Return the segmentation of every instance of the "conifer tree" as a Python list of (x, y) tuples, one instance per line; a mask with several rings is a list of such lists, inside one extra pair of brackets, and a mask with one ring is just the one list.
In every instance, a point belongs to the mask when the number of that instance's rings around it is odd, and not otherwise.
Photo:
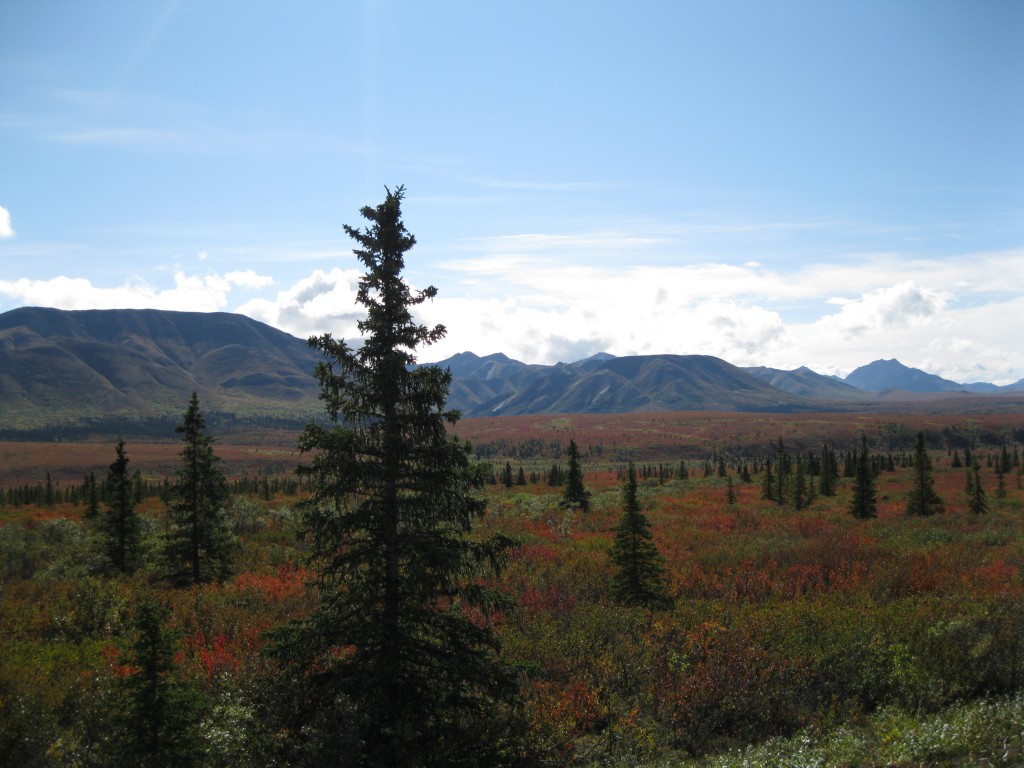
[(866, 437), (862, 432), (862, 445), (861, 450), (854, 459), (854, 485), (850, 508), (850, 514), (859, 519), (873, 518), (877, 516), (877, 509), (876, 492), (870, 457), (868, 453)]
[(620, 604), (641, 606), (654, 609), (667, 607), (670, 601), (667, 597), (663, 564), (663, 559), (652, 540), (649, 521), (642, 511), (637, 492), (637, 482), (634, 464), (630, 462), (622, 494), (623, 514), (617, 527), (611, 553), (612, 563), (616, 569), (612, 577), (611, 590), (613, 599)]
[(116, 459), (109, 467), (107, 483), (108, 489), (108, 508), (99, 520), (99, 528), (104, 559), (108, 567), (122, 573), (133, 573), (139, 565), (142, 537), (140, 520), (134, 509), (131, 477), (128, 472), (128, 460), (123, 439), (119, 439), (116, 448)]
[(995, 495), (996, 499), (1005, 499), (1007, 494), (1005, 483), (1005, 474), (1002, 470), (1002, 464), (997, 462), (997, 468), (996, 472), (997, 480), (996, 494)]
[(807, 496), (807, 484), (803, 459), (801, 455), (797, 454), (794, 471), (793, 494), (793, 504), (795, 509), (799, 511), (806, 507), (808, 503)]
[(126, 659), (133, 670), (121, 683), (121, 699), (118, 725), (121, 731), (108, 764), (119, 766), (154, 766), (158, 768), (186, 768), (203, 764), (198, 728), (204, 702), (201, 695), (177, 677), (175, 661), (180, 633), (165, 628), (169, 610), (148, 597), (137, 606), (134, 624), (136, 636)]
[(302, 510), (319, 605), (310, 617), (278, 629), (272, 653), (297, 676), (292, 721), (285, 723), (309, 752), (302, 757), (311, 764), (374, 766), (420, 766), (496, 764), (498, 743), (484, 728), (504, 703), (516, 697), (515, 677), (496, 655), (497, 641), (485, 617), (512, 606), (508, 597), (482, 584), (482, 566), (492, 574), (501, 571), (512, 542), (502, 535), (483, 539), (468, 535), (485, 510), (485, 501), (474, 489), (469, 445), (447, 434), (459, 413), (445, 409), (452, 374), (435, 366), (415, 366), (416, 350), (445, 336), (443, 326), (428, 328), (414, 321), (412, 309), (437, 294), (434, 287), (414, 293), (402, 277), (405, 253), (416, 243), (400, 217), (404, 190), (401, 186), (377, 206), (360, 210), (369, 226), (344, 230), (358, 245), (354, 252), (366, 269), (356, 294), (367, 315), (357, 324), (365, 341), (356, 349), (326, 333), (309, 341), (326, 358), (315, 369), (328, 419), (307, 423), (298, 446), (311, 459), (297, 470), (313, 489)]
[(548, 485), (554, 487), (561, 485), (564, 481), (563, 471), (559, 465), (556, 463), (551, 466), (548, 475)]
[(970, 512), (974, 514), (983, 514), (989, 511), (986, 493), (981, 483), (980, 468), (976, 462), (968, 471), (973, 473), (973, 477), (969, 483), (968, 492), (969, 502), (968, 504)]
[(765, 500), (774, 500), (774, 481), (771, 458), (769, 457), (765, 464), (765, 468), (762, 480), (762, 489), (761, 498)]
[(925, 442), (924, 433), (919, 431), (917, 435), (917, 440), (913, 462), (913, 480), (912, 487), (907, 500), (906, 513), (910, 515), (920, 515), (925, 516), (943, 512), (943, 502), (934, 489), (934, 481), (932, 475), (932, 467)]
[(590, 493), (585, 489), (578, 448), (574, 441), (570, 440), (568, 451), (569, 466), (566, 481), (566, 486), (560, 506), (576, 508), (583, 512), (588, 512)]
[(838, 462), (834, 452), (827, 445), (823, 445), (821, 452), (819, 483), (819, 491), (822, 496), (834, 496), (836, 492), (836, 485), (839, 478)]
[(177, 582), (195, 584), (222, 580), (230, 575), (235, 544), (223, 509), (230, 492), (219, 460), (213, 450), (213, 438), (205, 433), (205, 420), (200, 410), (197, 395), (193, 393), (181, 425), (176, 428), (183, 442), (175, 487), (175, 500), (168, 511), (173, 525), (164, 544), (164, 556), (172, 579)]
[(781, 436), (778, 441), (777, 448), (775, 500), (781, 506), (785, 504), (789, 493), (789, 477), (791, 470), (791, 462), (786, 452)]
[(86, 509), (83, 517), (87, 520), (97, 520), (100, 516), (100, 510), (98, 492), (94, 471), (90, 471), (85, 478), (85, 493)]

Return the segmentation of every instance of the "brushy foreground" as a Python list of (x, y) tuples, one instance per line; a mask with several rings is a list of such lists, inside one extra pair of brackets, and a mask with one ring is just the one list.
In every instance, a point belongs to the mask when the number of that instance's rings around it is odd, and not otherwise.
[[(778, 453), (762, 433), (715, 455), (664, 449), (661, 461), (639, 464), (641, 502), (665, 565), (673, 606), (655, 611), (617, 604), (612, 598), (610, 550), (622, 508), (623, 437), (608, 428), (599, 442), (581, 442), (590, 509), (561, 507), (562, 488), (548, 482), (574, 426), (570, 419), (541, 446), (509, 440), (504, 456), (489, 455), (497, 478), (507, 461), (514, 482), (484, 487), (489, 510), (475, 535), (507, 534), (520, 541), (507, 570), (494, 585), (515, 598), (516, 610), (491, 616), (504, 659), (518, 668), (523, 704), (489, 725), (488, 736), (510, 764), (559, 766), (948, 766), (1024, 764), (1024, 497), (1017, 441), (1009, 437), (1010, 471), (997, 477), (998, 441), (973, 450), (990, 500), (987, 514), (971, 514), (962, 454), (932, 445), (935, 485), (946, 506), (940, 515), (907, 516), (904, 502), (911, 485), (910, 444), (891, 447), (884, 426), (866, 425), (877, 462), (878, 517), (861, 521), (848, 514), (853, 480), (843, 475), (833, 496), (817, 494), (798, 510), (790, 500), (762, 499), (765, 462)], [(240, 485), (224, 511), (238, 542), (232, 579), (177, 589), (163, 580), (156, 564), (128, 576), (103, 573), (84, 501), (62, 485), (53, 503), (22, 501), (8, 493), (0, 512), (0, 758), (25, 766), (107, 766), (128, 726), (138, 605), (153, 597), (167, 608), (163, 631), (174, 644), (167, 676), (175, 696), (191, 696), (194, 766), (302, 765), (275, 725), (288, 711), (290, 693), (266, 653), (266, 631), (315, 609), (296, 506), (302, 493), (276, 494), (266, 482), (253, 489)], [(166, 502), (141, 490), (143, 561), (156, 551), (168, 524)], [(821, 445), (787, 433), (787, 450), (808, 459)], [(833, 444), (841, 455), (856, 444), (838, 436)], [(808, 486), (820, 480), (808, 464)]]
[(761, 744), (698, 760), (652, 763), (648, 765), (682, 768), (878, 768), (893, 766), (931, 766), (935, 768), (982, 765), (1003, 766), (1018, 766), (1024, 763), (1024, 694), (1009, 697), (965, 703), (926, 717), (916, 717), (894, 708), (883, 709), (859, 725), (845, 725), (826, 732), (807, 730), (789, 738), (775, 738)]

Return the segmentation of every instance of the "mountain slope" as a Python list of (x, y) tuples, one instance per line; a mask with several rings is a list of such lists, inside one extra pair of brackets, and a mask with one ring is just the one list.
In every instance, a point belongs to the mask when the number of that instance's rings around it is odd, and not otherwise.
[(845, 382), (860, 389), (870, 392), (884, 392), (890, 390), (902, 390), (910, 392), (928, 393), (964, 391), (966, 386), (904, 365), (892, 358), (892, 360), (878, 360), (856, 369), (845, 377)]
[(862, 389), (829, 376), (824, 376), (804, 367), (789, 371), (765, 367), (747, 367), (743, 369), (773, 386), (794, 395), (822, 400), (863, 401), (871, 399), (871, 394)]
[[(494, 367), (470, 352), (436, 364), (453, 372), (453, 384), (448, 403), (468, 416), (515, 415), (533, 413), (606, 413), (635, 411), (708, 410), (799, 410), (812, 408), (811, 402), (776, 388), (741, 369), (717, 358), (706, 356), (657, 355), (621, 357), (600, 356), (576, 363), (551, 366)], [(485, 393), (494, 394), (490, 399), (482, 398)]]
[(311, 372), (318, 358), (303, 341), (261, 323), (237, 314), (176, 312), (152, 310), (93, 310), (73, 311), (28, 307), (0, 314), (0, 398), (8, 415), (3, 422), (34, 422), (51, 417), (101, 416), (120, 415), (145, 417), (183, 411), (192, 390), (198, 393), (204, 410), (234, 413), (279, 413), (286, 409), (307, 410), (314, 407), (317, 390)]

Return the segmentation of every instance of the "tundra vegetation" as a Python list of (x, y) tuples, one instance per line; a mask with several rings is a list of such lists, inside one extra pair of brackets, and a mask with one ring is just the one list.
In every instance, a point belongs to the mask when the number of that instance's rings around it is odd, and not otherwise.
[[(1020, 764), (1024, 726), (1024, 516), (1018, 416), (992, 417), (979, 424), (954, 416), (864, 421), (851, 416), (735, 416), (728, 414), (645, 414), (461, 421), (450, 429), (460, 437), (486, 433), (473, 452), (488, 511), (473, 525), (473, 538), (510, 537), (517, 541), (504, 571), (479, 583), (509, 596), (516, 606), (491, 613), (489, 625), (502, 662), (516, 670), (521, 703), (491, 711), (488, 727), (506, 762), (557, 765), (768, 765), (786, 755), (792, 765)], [(230, 578), (183, 584), (168, 580), (163, 551), (180, 497), (146, 463), (125, 494), (122, 467), (104, 474), (116, 446), (92, 445), (95, 464), (80, 467), (78, 483), (42, 471), (6, 486), (0, 496), (0, 749), (12, 766), (130, 765), (129, 752), (155, 737), (137, 731), (142, 710), (169, 701), (181, 741), (160, 746), (184, 765), (304, 765), (290, 721), (302, 703), (282, 664), (267, 653), (270, 629), (308, 621), (324, 608), (308, 561), (315, 547), (302, 522), (311, 493), (304, 479), (256, 472), (233, 446), (223, 513), (234, 539)], [(614, 543), (631, 508), (642, 510), (664, 588), (671, 605), (648, 607), (623, 599)], [(790, 498), (763, 498), (763, 474), (783, 466), (772, 430), (785, 434), (784, 452), (794, 473), (782, 486), (794, 489), (798, 454), (815, 496), (799, 511)], [(564, 476), (570, 438), (577, 444), (590, 507), (586, 513), (563, 506), (564, 485), (549, 485), (552, 466)], [(925, 433), (932, 485), (944, 511), (929, 515), (908, 514), (908, 500), (918, 481), (916, 431)], [(850, 509), (866, 442), (877, 516), (857, 518)], [(130, 569), (122, 571), (109, 524), (129, 506), (136, 517)], [(524, 470), (525, 485), (501, 483), (505, 463)], [(358, 720), (358, 713), (343, 708), (332, 715), (339, 732)], [(146, 689), (138, 676), (156, 668), (161, 685)], [(833, 453), (838, 478), (822, 479)], [(636, 492), (629, 491), (629, 460), (634, 460)], [(999, 473), (1004, 476), (1004, 497), (996, 499)], [(485, 616), (467, 608), (467, 615), (484, 625)], [(90, 518), (91, 494), (100, 510)]]
[(126, 766), (144, 764), (176, 766), (462, 765), (837, 766), (1020, 764), (1024, 759), (1024, 497), (1021, 485), (1022, 417), (934, 415), (628, 414), (465, 420), (444, 411), (445, 372), (408, 366), (416, 347), (438, 337), (402, 311), (431, 293), (414, 294), (400, 281), (401, 255), (413, 242), (399, 222), (400, 188), (379, 207), (363, 209), (371, 227), (351, 231), (368, 274), (360, 290), (369, 341), (356, 351), (326, 336), (313, 341), (326, 355), (318, 374), (327, 415), (301, 433), (301, 472), (281, 472), (281, 446), (261, 446), (260, 460), (208, 435), (195, 400), (184, 413), (183, 444), (160, 452), (130, 441), (90, 446), (4, 448), (0, 525), (0, 761), (19, 766)]

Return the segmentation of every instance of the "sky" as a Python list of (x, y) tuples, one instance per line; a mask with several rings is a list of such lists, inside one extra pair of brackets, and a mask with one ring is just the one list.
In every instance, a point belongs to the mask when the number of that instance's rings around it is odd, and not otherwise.
[(505, 354), (527, 363), (569, 362), (595, 354), (710, 354), (740, 366), (807, 367), (840, 376), (876, 359), (892, 359), (957, 381), (1008, 384), (1024, 376), (1024, 3), (1013, 0), (606, 1), (602, 0), (269, 2), (258, 0), (91, 1), (3, 0), (0, 4), (0, 312), (28, 305), (80, 309), (136, 307), (241, 313), (301, 337), (327, 332), (357, 339), (355, 289), (361, 270), (342, 225), (362, 226), (359, 210), (404, 184), (404, 221), (418, 242), (406, 257), (406, 278), (414, 288), (437, 286), (438, 298), (420, 307), (421, 322), (446, 326), (446, 339), (418, 352), (422, 363), (464, 352)]

